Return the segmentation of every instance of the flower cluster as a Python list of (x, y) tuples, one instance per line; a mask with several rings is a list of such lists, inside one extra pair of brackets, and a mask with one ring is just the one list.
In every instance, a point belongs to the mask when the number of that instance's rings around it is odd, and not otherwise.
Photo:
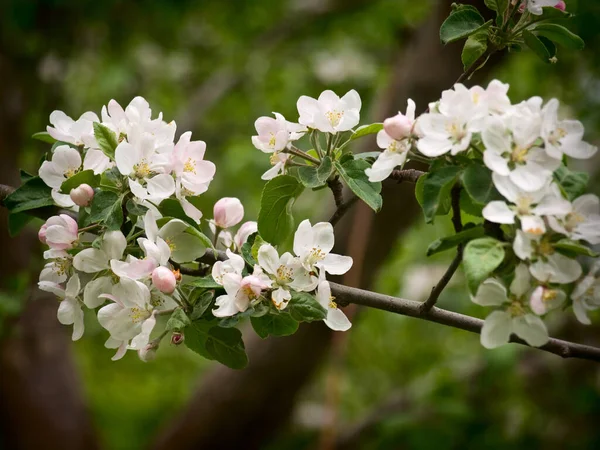
[[(477, 85), (469, 89), (460, 84), (444, 92), (440, 100), (429, 105), (429, 111), (413, 121), (410, 113), (387, 119), (381, 134), (395, 138), (404, 136), (407, 152), (412, 144), (421, 155), (452, 163), (462, 157), (481, 161), (490, 172), (493, 186), (504, 200), (493, 200), (484, 205), (481, 214), (486, 221), (504, 227), (505, 238), (512, 239), (512, 249), (518, 261), (509, 290), (497, 279), (491, 278), (481, 284), (472, 301), (479, 304), (501, 308), (487, 317), (482, 335), (482, 345), (492, 348), (508, 342), (511, 332), (532, 345), (539, 346), (548, 341), (547, 329), (540, 317), (564, 304), (573, 283), (580, 280), (572, 298), (577, 317), (584, 323), (588, 322), (585, 311), (595, 308), (599, 301), (600, 290), (594, 290), (593, 274), (581, 280), (582, 268), (575, 255), (590, 252), (582, 243), (600, 244), (600, 202), (597, 196), (589, 194), (570, 199), (555, 177), (566, 158), (587, 159), (595, 155), (597, 148), (583, 141), (584, 127), (579, 121), (558, 119), (559, 102), (554, 98), (545, 104), (539, 96), (513, 105), (508, 96), (508, 86), (494, 79), (485, 89)], [(375, 167), (385, 164), (390, 158), (386, 149), (367, 173), (372, 180)], [(404, 125), (403, 132), (392, 137), (391, 123)], [(404, 161), (399, 159), (388, 166), (401, 165)]]

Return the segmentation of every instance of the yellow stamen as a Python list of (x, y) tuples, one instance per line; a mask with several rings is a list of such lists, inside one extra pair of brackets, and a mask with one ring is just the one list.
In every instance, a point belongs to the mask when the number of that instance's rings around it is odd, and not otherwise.
[(338, 126), (340, 122), (344, 115), (343, 111), (332, 110), (326, 112), (325, 115), (329, 122), (331, 123), (332, 127), (334, 127)]

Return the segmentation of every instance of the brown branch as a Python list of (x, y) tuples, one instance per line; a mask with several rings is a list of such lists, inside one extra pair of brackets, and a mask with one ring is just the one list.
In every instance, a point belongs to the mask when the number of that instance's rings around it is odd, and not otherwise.
[[(475, 333), (480, 334), (484, 322), (480, 319), (434, 307), (430, 311), (423, 312), (421, 308), (422, 303), (371, 292), (338, 284), (331, 282), (332, 293), (336, 297), (336, 301), (339, 305), (356, 304), (428, 321)], [(600, 362), (600, 348), (570, 342), (551, 338), (548, 343), (537, 349), (555, 354), (564, 358), (576, 358)], [(527, 343), (513, 335), (509, 342), (531, 347)]]
[(425, 172), (419, 170), (413, 169), (406, 169), (402, 170), (396, 169), (391, 174), (389, 178), (395, 180), (399, 183), (406, 181), (413, 183), (416, 183), (421, 176), (425, 174)]
[(340, 180), (338, 176), (329, 179), (327, 183), (332, 192), (336, 206), (336, 210), (329, 220), (330, 223), (335, 227), (338, 222), (358, 199), (355, 195), (345, 202), (343, 198), (343, 185)]
[(329, 220), (330, 223), (335, 227), (336, 225), (351, 207), (355, 204), (358, 199), (358, 196), (354, 196), (348, 200), (340, 205), (336, 210)]

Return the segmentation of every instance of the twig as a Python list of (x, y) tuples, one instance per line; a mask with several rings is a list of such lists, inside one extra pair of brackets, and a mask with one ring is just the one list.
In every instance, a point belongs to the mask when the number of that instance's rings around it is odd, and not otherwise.
[(329, 220), (334, 228), (338, 222), (358, 199), (358, 197), (354, 195), (348, 200), (344, 203), (343, 194), (343, 185), (337, 176), (334, 177), (329, 179), (327, 183), (331, 190), (333, 194), (334, 199), (336, 206), (336, 210)]
[(311, 162), (317, 165), (320, 165), (320, 161), (317, 159), (298, 149), (294, 148), (287, 148), (281, 151), (283, 153), (287, 153), (301, 158)]
[[(436, 303), (439, 297), (448, 284), (461, 263), (463, 254), (463, 245), (462, 243), (458, 245), (456, 256), (438, 283), (434, 287), (428, 299), (420, 305), (423, 313), (425, 313), (431, 309)], [(453, 213), (452, 218), (452, 222), (454, 227), (455, 233), (460, 233), (463, 229), (461, 218), (460, 201), (461, 186), (457, 183), (452, 189), (451, 194), (452, 209)]]
[(333, 227), (337, 226), (336, 225), (350, 208), (354, 205), (358, 199), (357, 195), (352, 197), (338, 207), (334, 213), (329, 220)]
[[(336, 298), (338, 305), (356, 304), (416, 318), (480, 334), (483, 324), (483, 320), (435, 307), (424, 313), (421, 308), (422, 302), (413, 301), (389, 296), (349, 287), (330, 282), (332, 293)], [(548, 343), (538, 349), (566, 358), (574, 358), (590, 360), (600, 362), (600, 348), (570, 342), (551, 338)], [(529, 347), (527, 343), (513, 335), (509, 341)]]
[(395, 180), (399, 183), (406, 181), (413, 183), (416, 183), (421, 176), (425, 174), (425, 172), (419, 170), (413, 169), (406, 169), (402, 170), (396, 169), (391, 174), (389, 178)]

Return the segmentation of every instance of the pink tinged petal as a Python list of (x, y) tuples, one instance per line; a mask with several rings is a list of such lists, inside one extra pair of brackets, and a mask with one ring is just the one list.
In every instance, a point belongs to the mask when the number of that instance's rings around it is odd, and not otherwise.
[(180, 203), (186, 215), (192, 219), (198, 224), (203, 215), (201, 211), (192, 204), (184, 197), (180, 198)]
[(83, 170), (93, 170), (95, 174), (101, 174), (110, 167), (110, 159), (100, 150), (93, 149), (89, 149), (86, 154), (83, 163)]
[(101, 305), (105, 302), (105, 297), (100, 297), (101, 295), (112, 291), (113, 286), (112, 281), (110, 277), (101, 277), (87, 283), (84, 290), (83, 297), (83, 302), (88, 308), (93, 309)]
[(64, 290), (61, 286), (61, 285), (55, 282), (51, 281), (39, 281), (38, 284), (39, 289), (53, 294), (60, 298), (64, 298), (65, 294)]
[(331, 329), (335, 331), (346, 331), (351, 328), (351, 323), (345, 314), (338, 308), (329, 308), (327, 314), (327, 318), (323, 320), (327, 326)]
[(156, 267), (156, 262), (151, 259), (141, 259), (128, 262), (113, 260), (110, 261), (110, 268), (115, 274), (121, 278), (129, 278), (133, 280), (148, 277)]
[(507, 291), (503, 284), (497, 280), (491, 278), (484, 281), (479, 287), (476, 294), (472, 299), (473, 302), (482, 306), (499, 306), (508, 301)]
[(168, 174), (160, 174), (155, 176), (147, 181), (147, 189), (150, 196), (160, 199), (164, 199), (169, 197), (174, 194), (175, 190), (175, 184), (174, 180), (172, 176)]
[(541, 236), (546, 232), (546, 228), (545, 223), (543, 218), (538, 216), (529, 215), (527, 216), (521, 216), (520, 218), (522, 231), (526, 233), (535, 236)]
[(485, 320), (481, 332), (481, 344), (486, 348), (491, 349), (499, 347), (508, 343), (512, 328), (512, 318), (506, 311), (493, 311)]
[(325, 271), (330, 274), (335, 275), (340, 275), (344, 274), (349, 271), (353, 264), (353, 260), (351, 257), (334, 254), (327, 254), (322, 262), (318, 265), (322, 266)]
[(503, 201), (492, 201), (486, 205), (483, 209), (482, 214), (485, 219), (489, 221), (494, 223), (505, 224), (514, 224), (515, 220), (515, 212), (510, 209), (507, 204)]
[(109, 269), (108, 258), (105, 252), (101, 250), (93, 248), (85, 249), (80, 252), (74, 257), (73, 264), (77, 270), (87, 273), (94, 273)]
[(513, 318), (513, 332), (530, 345), (535, 347), (539, 347), (547, 343), (549, 339), (547, 328), (541, 318), (532, 314), (527, 314), (523, 316)]
[(128, 303), (141, 308), (145, 308), (149, 304), (150, 298), (150, 293), (148, 287), (144, 284), (135, 280), (127, 278), (123, 278), (119, 282), (113, 289), (113, 294), (125, 304)]
[(241, 225), (234, 237), (234, 241), (237, 249), (241, 249), (242, 245), (246, 242), (249, 236), (257, 231), (257, 222), (253, 221), (248, 221)]

